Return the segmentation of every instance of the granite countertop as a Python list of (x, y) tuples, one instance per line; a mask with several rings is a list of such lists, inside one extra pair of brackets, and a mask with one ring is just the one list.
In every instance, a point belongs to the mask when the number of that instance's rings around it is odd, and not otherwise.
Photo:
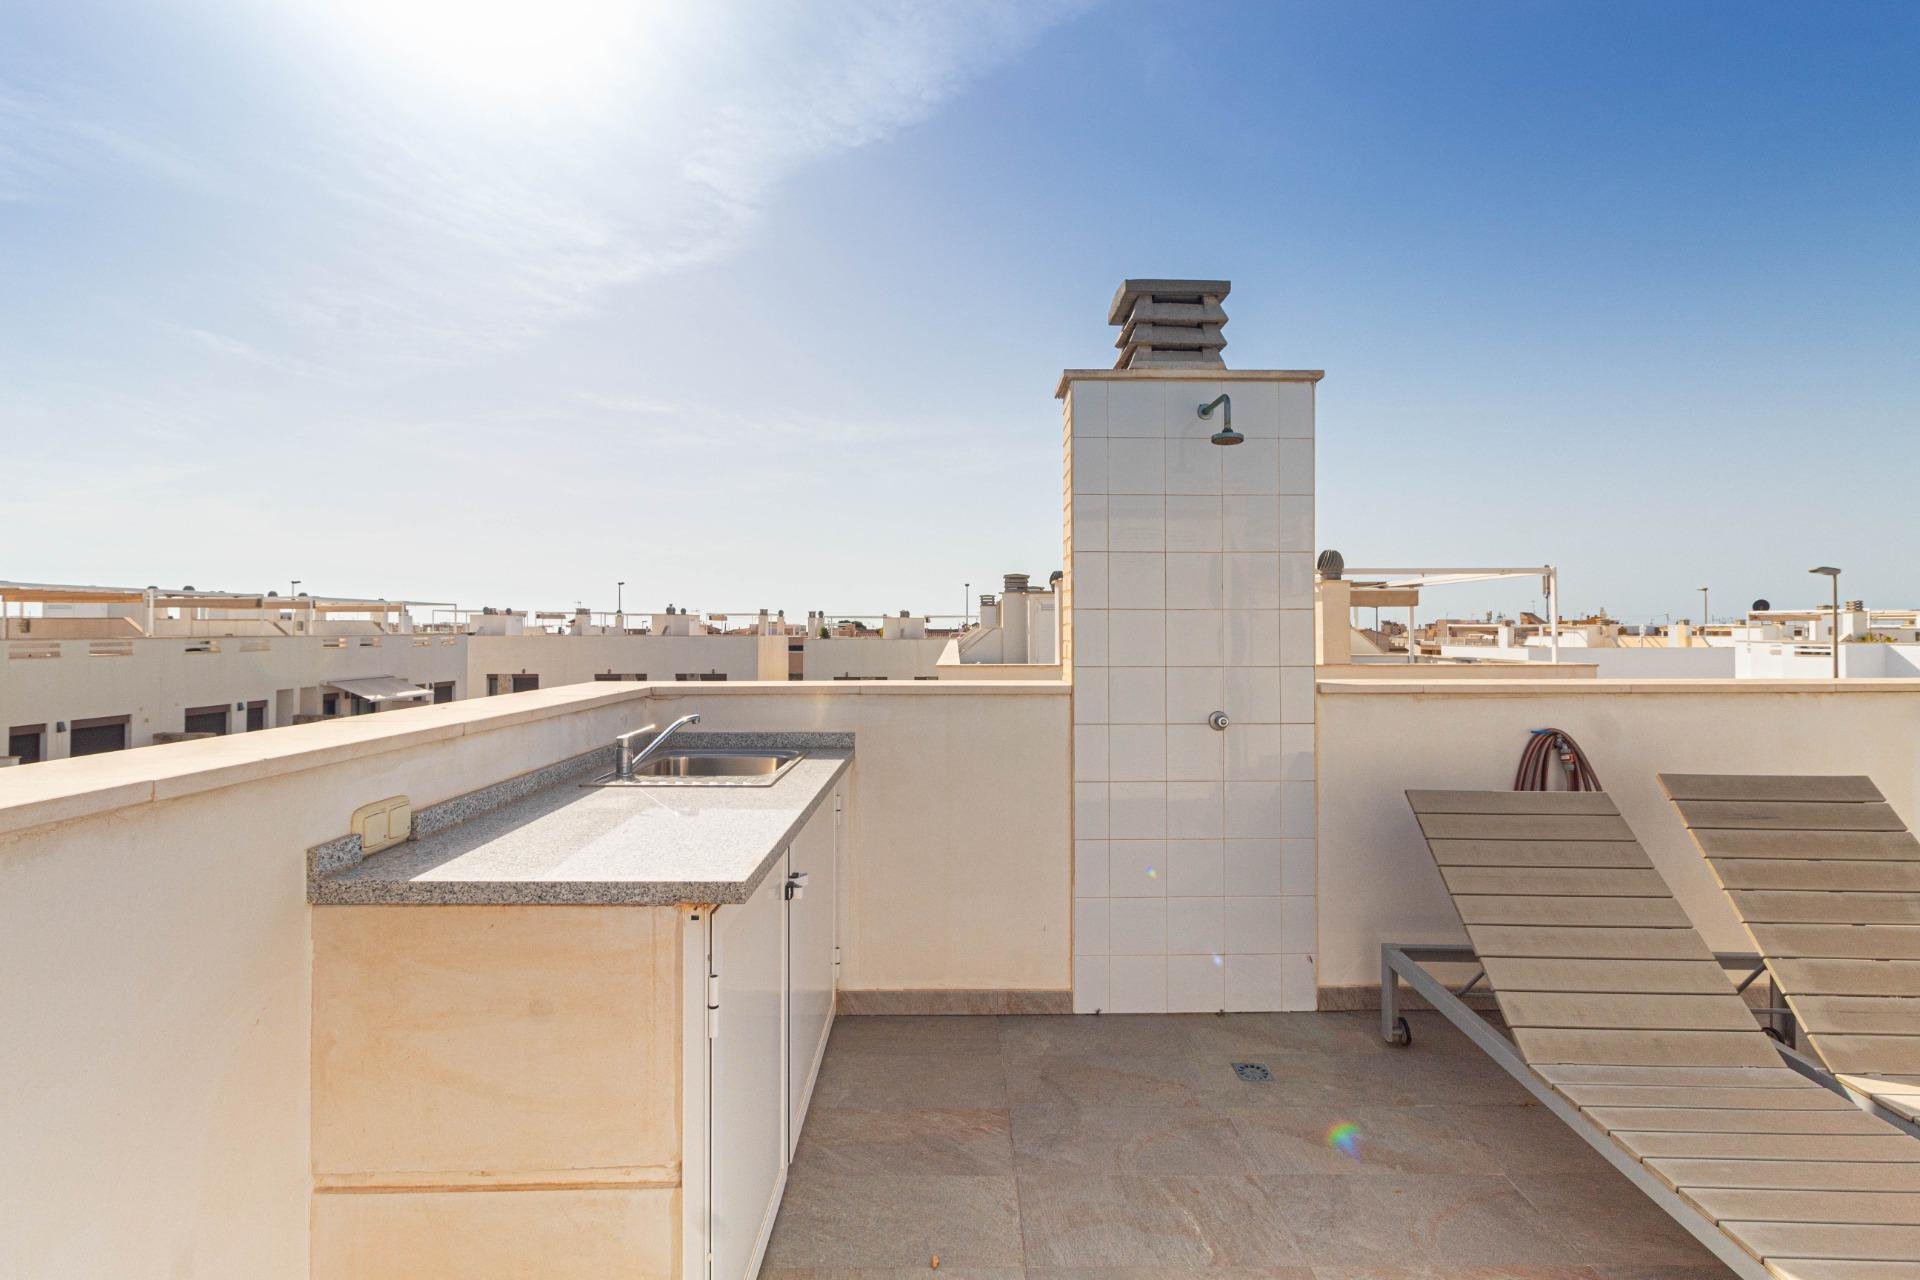
[(648, 905), (741, 903), (748, 899), (801, 826), (849, 768), (853, 753), (852, 734), (728, 734), (683, 732), (674, 738), (676, 747), (801, 748), (806, 756), (771, 786), (581, 786), (611, 770), (611, 751), (599, 751), (418, 811), (412, 840), (363, 858), (355, 835), (310, 849), (309, 901), (317, 905)]

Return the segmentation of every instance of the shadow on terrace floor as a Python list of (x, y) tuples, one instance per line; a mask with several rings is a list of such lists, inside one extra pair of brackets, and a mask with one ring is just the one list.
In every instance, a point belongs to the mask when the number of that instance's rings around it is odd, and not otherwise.
[[(1410, 1013), (1416, 1043), (1402, 1050), (1381, 1043), (1376, 1014), (1057, 1017), (844, 1017), (837, 1022), (762, 1274), (765, 1280), (877, 1280), (929, 1275), (937, 1253), (941, 1280), (1139, 1279), (1199, 1272), (1238, 1280), (1722, 1280), (1731, 1274), (1436, 1014)], [(1231, 1063), (1266, 1064), (1272, 1083), (1242, 1083)], [(1328, 1138), (1336, 1124), (1356, 1127), (1352, 1155)]]

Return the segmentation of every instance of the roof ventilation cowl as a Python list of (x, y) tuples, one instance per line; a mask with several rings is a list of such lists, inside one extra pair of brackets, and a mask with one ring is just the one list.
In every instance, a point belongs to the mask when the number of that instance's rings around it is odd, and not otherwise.
[(1228, 319), (1221, 305), (1231, 286), (1226, 280), (1128, 279), (1117, 290), (1109, 311), (1109, 324), (1121, 326), (1121, 333), (1115, 344), (1121, 352), (1113, 367), (1120, 369), (1191, 366), (1225, 368), (1221, 353), (1227, 342), (1221, 333)]

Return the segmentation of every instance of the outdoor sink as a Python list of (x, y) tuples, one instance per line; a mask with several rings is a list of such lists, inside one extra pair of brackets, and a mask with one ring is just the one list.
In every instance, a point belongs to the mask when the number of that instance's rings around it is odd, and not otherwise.
[(585, 784), (591, 786), (770, 786), (806, 756), (803, 751), (780, 749), (759, 749), (739, 750), (690, 748), (662, 752), (635, 767), (632, 779), (622, 779), (612, 772)]

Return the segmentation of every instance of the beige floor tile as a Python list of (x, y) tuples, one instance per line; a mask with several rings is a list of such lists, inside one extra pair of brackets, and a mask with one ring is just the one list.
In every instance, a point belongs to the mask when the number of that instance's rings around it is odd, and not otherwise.
[(1642, 1264), (1695, 1266), (1718, 1266), (1711, 1254), (1626, 1178), (1609, 1169), (1601, 1176), (1538, 1174), (1512, 1177), (1514, 1184), (1528, 1201), (1552, 1218), (1583, 1259), (1591, 1264), (1625, 1265)]
[(1028, 1265), (1035, 1267), (1184, 1267), (1293, 1265), (1301, 1261), (1262, 1182), (1252, 1177), (1110, 1177), (1046, 1174), (1020, 1178), (1020, 1200)]
[(767, 1253), (767, 1268), (835, 1266), (864, 1267), (925, 1267), (937, 1254), (943, 1273), (950, 1267), (1016, 1267), (1022, 1264), (1021, 1222), (1015, 1184), (1011, 1177), (957, 1177), (829, 1174), (795, 1168)]
[(1037, 1176), (1055, 1172), (1091, 1174), (1204, 1175), (1244, 1174), (1255, 1172), (1228, 1116), (1207, 1108), (1175, 1107), (1158, 1110), (1065, 1106), (1026, 1106), (1013, 1109), (1013, 1152), (1018, 1173)]
[(1502, 1176), (1413, 1175), (1365, 1177), (1288, 1175), (1261, 1178), (1305, 1260), (1314, 1265), (1577, 1265), (1588, 1260), (1565, 1241), (1552, 1218), (1536, 1209)]
[(830, 1042), (831, 1051), (850, 1053), (944, 1053), (960, 1055), (996, 1054), (1001, 1048), (1000, 1019), (993, 1016), (957, 1015), (949, 1016), (861, 1016), (836, 1018)]
[(1000, 1055), (970, 1055), (883, 1053), (829, 1053), (816, 1086), (814, 1104), (832, 1107), (925, 1107), (975, 1109), (1004, 1109), (1008, 1104), (1005, 1069)]
[(1500, 1174), (1501, 1168), (1489, 1149), (1448, 1124), (1445, 1107), (1307, 1107), (1234, 1111), (1233, 1127), (1261, 1173), (1346, 1177), (1406, 1174)]
[(1109, 1054), (1168, 1056), (1190, 1052), (1194, 1024), (1201, 1019), (1194, 1015), (1104, 1014), (1092, 1015), (1005, 1016), (998, 1019), (1002, 1051), (1013, 1056), (1054, 1055), (1099, 1056)]
[(1208, 1082), (1206, 1065), (1189, 1056), (1129, 1055), (1114, 1053), (1101, 1056), (1050, 1055), (1006, 1057), (1009, 1095), (1016, 1106), (1036, 1105), (1158, 1109), (1201, 1105)]
[(866, 1108), (814, 1106), (809, 1112), (794, 1163), (796, 1170), (811, 1169), (843, 1174), (975, 1175), (1005, 1174), (1013, 1170), (1013, 1158), (1009, 1114), (1006, 1110), (938, 1108)]

